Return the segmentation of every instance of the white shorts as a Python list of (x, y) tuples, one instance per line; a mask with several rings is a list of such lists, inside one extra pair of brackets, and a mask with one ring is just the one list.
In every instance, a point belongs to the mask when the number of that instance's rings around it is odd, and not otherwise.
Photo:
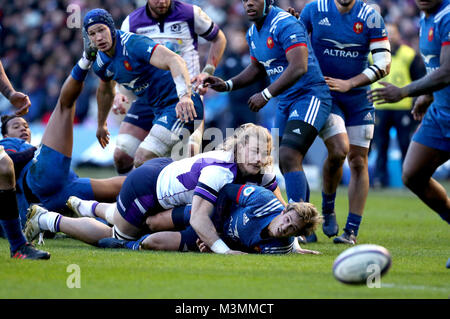
[(325, 124), (319, 133), (319, 136), (325, 141), (330, 138), (338, 134), (344, 133), (348, 135), (349, 144), (358, 146), (366, 148), (370, 148), (370, 143), (373, 138), (374, 130), (374, 124), (351, 126), (346, 126), (343, 118), (337, 114), (331, 113), (328, 118)]

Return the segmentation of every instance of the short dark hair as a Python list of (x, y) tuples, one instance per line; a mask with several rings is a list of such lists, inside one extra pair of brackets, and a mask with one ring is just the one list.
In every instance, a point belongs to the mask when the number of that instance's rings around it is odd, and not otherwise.
[(20, 117), (16, 115), (4, 115), (2, 116), (1, 117), (1, 132), (2, 136), (4, 136), (8, 133), (7, 130), (7, 123), (11, 120), (15, 118), (16, 118)]

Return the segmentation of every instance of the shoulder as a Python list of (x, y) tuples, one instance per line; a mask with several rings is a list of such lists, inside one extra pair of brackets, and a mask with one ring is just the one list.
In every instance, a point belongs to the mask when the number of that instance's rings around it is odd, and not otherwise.
[(449, 21), (450, 19), (450, 3), (447, 3), (447, 5), (443, 6), (439, 12), (435, 15), (434, 19), (434, 23), (438, 24), (445, 21)]
[(6, 152), (7, 151), (11, 151), (15, 152), (20, 151), (20, 149), (23, 145), (25, 148), (28, 144), (30, 148), (31, 147), (33, 147), (30, 144), (23, 140), (19, 138), (8, 137), (1, 140), (0, 141), (0, 145), (4, 146)]
[(269, 29), (270, 33), (275, 33), (279, 30), (284, 30), (288, 28), (304, 28), (304, 25), (296, 18), (289, 13), (277, 7), (276, 7), (272, 10), (276, 10), (273, 17), (270, 22)]

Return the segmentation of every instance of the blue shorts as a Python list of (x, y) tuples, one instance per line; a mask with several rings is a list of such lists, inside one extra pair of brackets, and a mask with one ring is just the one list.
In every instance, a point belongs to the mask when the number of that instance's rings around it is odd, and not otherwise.
[(331, 100), (328, 93), (327, 94), (303, 95), (288, 105), (284, 102), (279, 103), (275, 121), (275, 127), (279, 128), (280, 137), (284, 132), (285, 128), (288, 121), (292, 121), (294, 120), (306, 122), (312, 126), (318, 131), (323, 127), (329, 115), (331, 107)]
[(442, 109), (438, 107), (433, 103), (429, 108), (424, 117), (420, 126), (414, 135), (412, 139), (413, 141), (434, 149), (436, 149), (447, 152), (450, 152), (450, 123), (448, 119), (450, 118), (450, 114), (446, 114)]
[[(175, 132), (184, 128), (188, 129), (191, 134), (195, 130), (194, 125), (194, 121), (191, 121), (187, 123), (181, 122), (176, 116), (176, 112), (175, 107), (178, 102), (170, 104), (164, 107), (156, 107), (152, 108), (146, 101), (145, 98), (138, 98), (131, 106), (126, 116), (125, 116), (124, 121), (139, 127), (147, 131), (149, 131), (154, 124), (160, 125), (171, 131)], [(191, 97), (198, 117), (193, 120), (202, 120), (203, 120), (204, 112), (203, 103), (199, 94), (193, 93)], [(178, 135), (183, 136), (180, 134), (176, 134)]]
[(155, 158), (146, 162), (141, 166), (133, 170), (127, 177), (124, 182), (117, 199), (117, 208), (122, 217), (131, 224), (136, 227), (141, 228), (145, 222), (145, 220), (149, 215), (153, 215), (164, 210), (158, 202), (156, 189), (158, 176), (162, 169), (172, 162), (172, 159), (168, 158)]
[(70, 169), (71, 163), (71, 159), (43, 144), (36, 152), (32, 163), (26, 175), (26, 183), (34, 195), (37, 196), (45, 208), (53, 211), (63, 209), (68, 198), (73, 195), (86, 200), (90, 200), (94, 199), (94, 194), (92, 188), (91, 183), (89, 178), (80, 178)]
[(375, 108), (368, 100), (366, 90), (357, 90), (344, 93), (336, 92), (332, 92), (332, 102), (331, 113), (336, 114), (343, 118), (346, 126), (352, 126), (369, 125), (375, 123)]

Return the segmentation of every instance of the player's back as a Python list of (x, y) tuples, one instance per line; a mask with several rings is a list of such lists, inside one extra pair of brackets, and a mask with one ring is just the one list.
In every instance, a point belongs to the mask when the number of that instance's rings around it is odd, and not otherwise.
[(304, 46), (308, 48), (308, 70), (296, 83), (276, 97), (282, 102), (289, 102), (305, 94), (314, 94), (318, 91), (328, 90), (316, 58), (310, 44), (304, 25), (294, 17), (280, 8), (273, 6), (259, 31), (254, 23), (249, 29), (247, 35), (247, 40), (250, 50), (251, 58), (263, 65), (271, 82), (276, 81), (289, 65), (286, 55), (288, 51), (298, 46)]
[[(450, 45), (450, 0), (444, 0), (437, 11), (427, 17), (422, 15), (420, 23), (419, 44), (422, 57), (428, 74), (434, 71), (440, 67), (440, 53), (443, 45)], [(433, 93), (434, 98), (433, 105), (438, 106), (436, 110), (440, 112), (445, 112), (444, 118), (448, 122), (448, 115), (450, 111), (450, 86), (447, 85), (446, 87)]]
[[(344, 14), (340, 13), (333, 0), (316, 0), (306, 5), (301, 14), (300, 18), (304, 23), (308, 31), (311, 35), (311, 43), (319, 63), (324, 76), (328, 76), (341, 79), (348, 79), (362, 73), (368, 66), (368, 57), (370, 50), (370, 42), (385, 40), (387, 36), (382, 17), (370, 6), (360, 0), (356, 0), (355, 4), (349, 12)], [(355, 90), (365, 90), (368, 88), (358, 88)]]

